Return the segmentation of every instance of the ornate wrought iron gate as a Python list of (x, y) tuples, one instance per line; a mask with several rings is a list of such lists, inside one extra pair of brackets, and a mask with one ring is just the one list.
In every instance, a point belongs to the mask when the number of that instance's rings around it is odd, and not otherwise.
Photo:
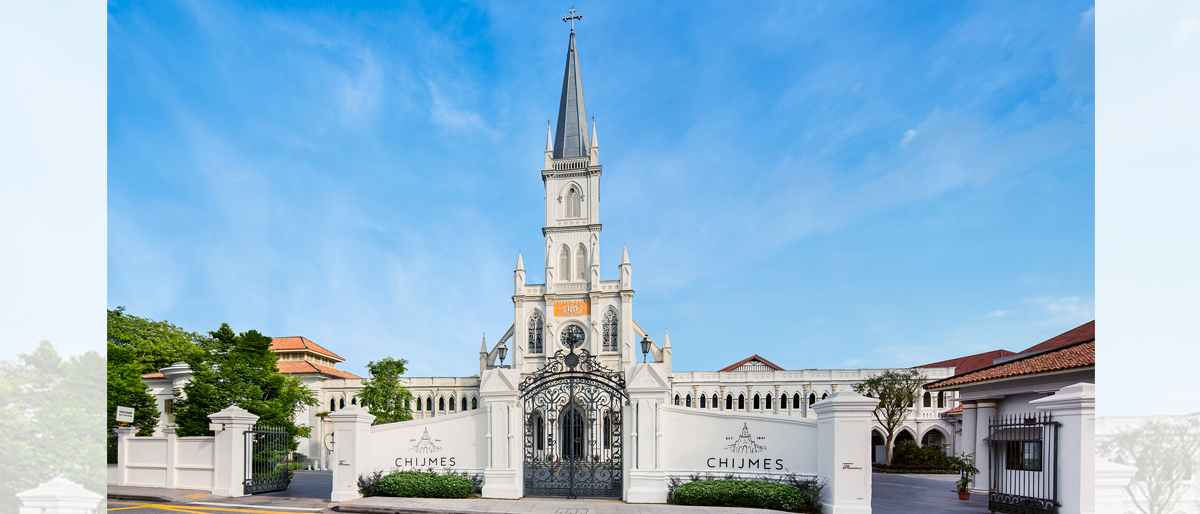
[(288, 465), (290, 460), (290, 439), (285, 428), (280, 426), (258, 424), (245, 432), (245, 449), (246, 461), (244, 483), (244, 494), (252, 494), (283, 490), (288, 488), (293, 473)]
[(1049, 413), (1012, 414), (991, 419), (989, 430), (990, 470), (983, 470), (990, 473), (989, 510), (994, 513), (1019, 514), (1057, 514), (1059, 505), (1057, 500), (1058, 442), (1058, 430), (1060, 423), (1053, 421)]
[(524, 472), (525, 494), (530, 496), (601, 497), (620, 497), (622, 485), (622, 453), (621, 444), (622, 408), (626, 402), (624, 374), (606, 368), (584, 349), (577, 350), (569, 343), (570, 353), (559, 350), (549, 362), (537, 372), (523, 380), (519, 387), (524, 414), (525, 437), (524, 448)]

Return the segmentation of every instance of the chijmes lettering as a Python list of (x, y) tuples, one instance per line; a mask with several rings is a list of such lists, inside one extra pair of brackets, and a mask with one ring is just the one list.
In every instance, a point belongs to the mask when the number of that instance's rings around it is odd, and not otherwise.
[(766, 470), (784, 470), (782, 459), (764, 459), (732, 458), (709, 458), (706, 465), (710, 468), (741, 469)]
[(421, 468), (434, 466), (439, 467), (452, 467), (456, 465), (455, 457), (443, 457), (437, 458), (423, 457), (407, 458), (401, 457), (396, 459), (396, 467), (402, 468), (413, 467)]

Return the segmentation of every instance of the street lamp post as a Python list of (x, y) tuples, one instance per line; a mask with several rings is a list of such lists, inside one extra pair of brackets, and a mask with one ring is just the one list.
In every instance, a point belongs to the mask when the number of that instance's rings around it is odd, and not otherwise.
[(647, 363), (647, 355), (650, 350), (651, 342), (648, 338), (648, 336), (644, 336), (643, 340), (641, 342), (641, 346), (643, 354), (643, 363)]

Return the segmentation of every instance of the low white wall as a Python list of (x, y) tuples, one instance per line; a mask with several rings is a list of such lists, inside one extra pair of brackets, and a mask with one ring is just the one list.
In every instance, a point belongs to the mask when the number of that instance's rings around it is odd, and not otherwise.
[(431, 467), (439, 471), (448, 468), (457, 471), (480, 473), (487, 467), (486, 410), (480, 409), (450, 415), (372, 426), (370, 430), (370, 457), (366, 469), (389, 471), (395, 469), (426, 469)]
[(719, 476), (728, 474), (781, 475), (790, 473), (815, 476), (817, 472), (817, 422), (812, 419), (776, 416), (769, 414), (736, 414), (728, 411), (716, 412), (667, 405), (662, 407), (662, 447), (663, 469), (670, 475), (688, 475), (694, 473), (707, 473)]
[(118, 481), (120, 475), (118, 466), (115, 464), (107, 464), (107, 485), (118, 485)]
[(130, 437), (125, 440), (127, 460), (124, 464), (125, 476), (122, 484), (119, 466), (109, 467), (109, 483), (132, 486), (191, 489), (212, 489), (214, 482), (214, 453), (215, 437), (196, 437), (154, 436), (150, 437)]

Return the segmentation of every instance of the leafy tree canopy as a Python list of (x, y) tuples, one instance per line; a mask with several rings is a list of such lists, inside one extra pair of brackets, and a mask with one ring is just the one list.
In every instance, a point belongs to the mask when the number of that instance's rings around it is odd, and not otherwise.
[(143, 374), (153, 373), (176, 362), (185, 361), (198, 355), (202, 352), (197, 343), (198, 335), (164, 321), (157, 321), (128, 314), (123, 306), (107, 311), (107, 425), (109, 434), (116, 427), (115, 412), (117, 405), (135, 408), (135, 417), (133, 425), (142, 427), (138, 435), (151, 435), (159, 420), (160, 414), (155, 401), (141, 378)]
[[(0, 498), (13, 498), (15, 493), (30, 489), (57, 476), (63, 476), (93, 491), (102, 492), (105, 487), (105, 468), (99, 465), (105, 438), (103, 430), (105, 413), (100, 408), (100, 387), (104, 366), (103, 357), (94, 351), (65, 359), (60, 356), (49, 342), (44, 341), (31, 353), (18, 355), (17, 363), (0, 360), (0, 432), (5, 435), (4, 458), (0, 460)], [(15, 514), (16, 502), (0, 501), (0, 514)]]
[(898, 370), (890, 370), (871, 376), (862, 382), (855, 384), (852, 389), (861, 394), (880, 400), (874, 411), (874, 416), (886, 432), (886, 464), (891, 466), (894, 439), (899, 429), (903, 424), (916, 400), (920, 386), (927, 380), (924, 374), (916, 369), (902, 369)]
[(371, 361), (367, 366), (371, 377), (362, 381), (362, 388), (358, 394), (362, 406), (368, 409), (376, 418), (372, 424), (383, 424), (411, 420), (412, 416), (410, 404), (413, 395), (402, 385), (401, 378), (406, 371), (407, 360), (387, 357), (379, 361)]
[(1192, 479), (1200, 453), (1200, 419), (1190, 417), (1151, 419), (1140, 424), (1120, 429), (1114, 434), (1098, 442), (1097, 446), (1100, 453), (1114, 462), (1136, 466), (1137, 470), (1126, 489), (1139, 511), (1148, 514), (1162, 514), (1174, 512), (1175, 505), (1190, 488), (1188, 484)]
[(175, 419), (180, 436), (210, 435), (208, 416), (234, 404), (260, 417), (259, 422), (285, 427), (291, 437), (292, 450), (297, 445), (297, 438), (310, 436), (311, 427), (296, 425), (294, 415), (301, 407), (315, 405), (317, 401), (312, 391), (304, 385), (298, 377), (289, 377), (278, 372), (276, 355), (270, 349), (271, 339), (254, 330), (237, 334), (225, 323), (201, 345), (203, 351), (189, 357), (188, 363), (193, 371), (193, 379), (184, 387), (182, 395), (177, 397), (175, 404)]

